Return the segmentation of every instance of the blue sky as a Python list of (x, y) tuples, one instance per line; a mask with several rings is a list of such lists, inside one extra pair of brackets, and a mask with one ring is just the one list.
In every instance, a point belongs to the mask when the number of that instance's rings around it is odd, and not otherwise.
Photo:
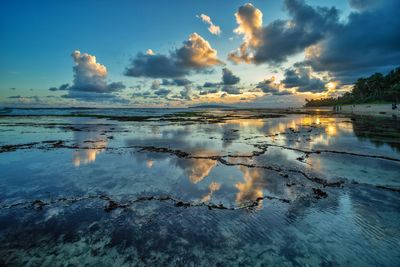
[[(328, 1), (275, 0), (253, 1), (246, 7), (246, 1), (94, 1), (2, 1), (0, 12), (0, 93), (0, 103), (7, 105), (73, 105), (186, 106), (196, 103), (234, 103), (240, 105), (271, 105), (280, 99), (288, 105), (298, 105), (304, 97), (317, 97), (341, 92), (357, 74), (365, 74), (374, 70), (387, 71), (397, 59), (391, 57), (388, 64), (379, 64), (346, 77), (336, 69), (324, 68), (321, 60), (313, 58), (312, 63), (305, 68), (300, 69), (293, 64), (306, 61), (305, 54), (317, 46), (335, 47), (335, 43), (331, 41), (340, 27), (349, 27), (349, 35), (357, 24), (347, 17), (353, 13), (373, 20), (363, 13), (386, 12), (398, 22), (385, 4), (397, 5), (394, 1), (384, 0), (377, 4), (374, 0)], [(191, 43), (204, 40), (209, 43), (211, 51), (216, 51), (218, 60), (223, 63), (204, 62), (197, 66), (189, 66), (197, 63), (192, 61), (182, 64), (192, 69), (180, 77), (167, 77), (191, 80), (191, 84), (186, 86), (162, 85), (163, 74), (159, 78), (146, 72), (127, 76), (126, 69), (142, 67), (132, 63), (139, 52), (145, 53), (150, 48), (157, 55), (166, 55), (170, 61), (183, 59), (173, 57), (173, 52), (179, 49), (192, 33), (196, 33), (201, 37)], [(233, 33), (234, 29), (240, 27), (235, 16), (241, 6), (262, 12), (262, 27), (250, 37), (263, 43), (248, 47), (249, 51), (256, 56), (249, 62), (234, 62), (226, 57), (245, 43), (246, 33)], [(77, 50), (81, 52), (82, 60), (86, 54), (96, 57), (96, 63), (105, 66), (107, 73), (99, 78), (103, 87), (90, 89), (97, 82), (81, 77), (74, 80), (75, 75), (89, 75), (84, 65), (79, 73), (72, 69), (78, 64), (70, 55)], [(338, 18), (332, 17), (334, 21), (324, 28), (320, 19), (308, 20), (300, 15), (311, 8), (316, 14), (326, 18), (325, 11), (318, 10), (317, 6), (334, 7), (338, 13)], [(304, 35), (272, 33), (286, 28), (272, 26), (277, 21), (293, 22), (294, 27), (303, 27), (308, 29), (292, 29)], [(280, 45), (268, 46), (272, 36), (275, 42), (282, 42), (282, 47), (287, 46), (288, 52), (282, 51), (283, 59), (264, 55)], [(213, 24), (221, 28), (220, 35), (211, 34), (208, 29), (209, 25), (196, 16), (201, 14), (209, 16)], [(226, 84), (220, 80), (223, 68), (228, 69), (232, 76), (239, 77), (240, 81), (234, 84)], [(213, 82), (217, 92), (211, 93), (202, 88), (205, 82)], [(300, 43), (294, 47), (288, 39), (296, 36), (295, 42), (304, 37), (306, 44)], [(282, 80), (293, 81), (289, 75), (294, 73), (300, 82), (284, 84)], [(66, 83), (70, 85), (67, 90), (48, 90)], [(393, 31), (384, 32), (388, 40), (395, 40)], [(113, 87), (107, 85), (120, 82), (124, 85)], [(366, 55), (374, 47), (364, 47)], [(388, 55), (396, 54), (394, 49), (388, 49)], [(76, 93), (84, 90), (84, 96)], [(313, 86), (308, 86), (307, 82), (312, 82)], [(310, 26), (313, 32), (308, 32)]]

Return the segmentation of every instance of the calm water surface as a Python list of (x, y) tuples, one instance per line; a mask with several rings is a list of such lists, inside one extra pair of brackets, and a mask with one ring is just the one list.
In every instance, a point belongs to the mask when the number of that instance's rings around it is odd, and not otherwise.
[[(342, 117), (326, 114), (271, 114), (265, 111), (226, 111), (216, 110), (199, 113), (185, 110), (115, 110), (91, 111), (78, 110), (11, 110), (7, 115), (41, 115), (37, 116), (4, 116), (0, 119), (0, 264), (8, 266), (158, 266), (162, 265), (201, 266), (400, 266), (400, 121)], [(152, 116), (146, 121), (108, 119), (103, 116)], [(62, 117), (60, 115), (89, 114), (85, 116)]]

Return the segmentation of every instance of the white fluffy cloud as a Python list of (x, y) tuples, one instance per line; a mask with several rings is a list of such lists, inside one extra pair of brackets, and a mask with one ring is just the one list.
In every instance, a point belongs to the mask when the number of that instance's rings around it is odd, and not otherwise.
[(155, 55), (154, 51), (151, 49), (147, 49), (146, 51), (146, 55)]
[(125, 88), (125, 85), (121, 82), (116, 82), (108, 83), (106, 79), (107, 77), (107, 68), (103, 65), (97, 62), (96, 56), (81, 52), (77, 50), (71, 54), (75, 64), (73, 68), (74, 77), (72, 85), (64, 84), (59, 87), (53, 87), (48, 90), (53, 91), (68, 91), (68, 93), (62, 97), (67, 98), (72, 98), (76, 99), (98, 101), (108, 100), (119, 101), (119, 98), (112, 94)]
[(203, 38), (197, 33), (192, 33), (189, 38), (184, 44), (177, 52), (178, 60), (183, 65), (187, 67), (200, 68), (208, 68), (218, 64), (222, 63), (217, 56), (217, 50), (213, 49), (208, 41)]
[(72, 57), (74, 61), (75, 65), (73, 68), (74, 73), (74, 77), (73, 84), (68, 90), (78, 91), (100, 93), (108, 93), (120, 90), (126, 87), (121, 83), (112, 83), (108, 84), (106, 80), (107, 74), (107, 68), (103, 65), (97, 62), (95, 56), (86, 53), (82, 53), (76, 50), (72, 53)]
[(204, 14), (200, 14), (200, 15), (195, 16), (201, 19), (201, 20), (209, 26), (208, 29), (211, 34), (216, 35), (220, 35), (221, 31), (220, 27), (214, 24), (209, 16)]
[(229, 54), (228, 57), (230, 60), (236, 63), (242, 62), (249, 63), (253, 60), (254, 55), (250, 50), (255, 48), (259, 46), (262, 41), (261, 37), (262, 33), (262, 28), (263, 16), (262, 12), (251, 4), (247, 3), (239, 8), (235, 15), (238, 26), (234, 31), (237, 35), (243, 35), (244, 40), (239, 49)]
[(187, 41), (184, 41), (182, 47), (173, 51), (169, 55), (155, 54), (147, 54), (139, 53), (132, 59), (130, 64), (125, 71), (125, 75), (135, 77), (169, 78), (179, 78), (189, 74), (191, 71), (200, 72), (208, 69), (214, 66), (223, 64), (223, 62), (217, 58), (217, 50), (213, 49), (208, 41), (196, 33), (192, 33), (189, 37)]

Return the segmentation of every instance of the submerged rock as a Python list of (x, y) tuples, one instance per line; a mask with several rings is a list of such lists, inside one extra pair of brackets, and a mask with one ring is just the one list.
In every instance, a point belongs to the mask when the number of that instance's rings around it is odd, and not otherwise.
[(318, 188), (312, 188), (314, 194), (314, 198), (318, 199), (325, 198), (329, 195), (328, 194), (320, 189)]

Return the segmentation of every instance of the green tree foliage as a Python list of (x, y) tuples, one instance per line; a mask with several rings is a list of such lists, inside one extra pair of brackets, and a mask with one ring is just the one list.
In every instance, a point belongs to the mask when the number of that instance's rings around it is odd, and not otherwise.
[(354, 84), (351, 92), (347, 92), (337, 98), (331, 97), (311, 100), (305, 99), (306, 102), (305, 107), (330, 106), (337, 105), (369, 103), (380, 102), (394, 102), (398, 103), (400, 100), (400, 67), (399, 67), (389, 72), (386, 76), (380, 73), (376, 73), (366, 78), (359, 78)]

